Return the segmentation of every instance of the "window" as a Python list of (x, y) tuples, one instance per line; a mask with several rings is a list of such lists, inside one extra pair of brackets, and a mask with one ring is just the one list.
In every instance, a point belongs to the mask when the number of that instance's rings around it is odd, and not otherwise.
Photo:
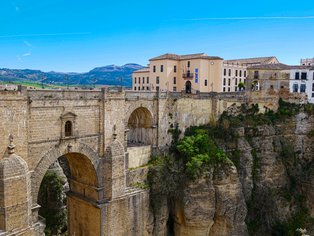
[(228, 74), (230, 77), (231, 75), (231, 69), (229, 69)]
[(176, 77), (174, 77), (173, 80), (173, 84), (176, 84)]
[(239, 76), (242, 77), (242, 70), (239, 71)]
[(294, 93), (298, 92), (298, 84), (293, 84), (293, 92), (296, 92)]
[(207, 85), (207, 80), (204, 80), (204, 83), (206, 87)]
[[(246, 83), (246, 79), (244, 79), (243, 81), (244, 85)], [(241, 83), (241, 80), (240, 81)]]
[(149, 82), (149, 77), (147, 77), (147, 85)]
[(149, 87), (147, 85), (146, 90), (149, 91)]
[(176, 87), (173, 87), (173, 91), (176, 92), (177, 91)]
[(298, 77), (300, 76), (299, 72), (296, 72), (295, 75), (295, 79), (297, 80), (301, 79)]
[(177, 71), (177, 67), (175, 65), (174, 67), (174, 73), (178, 72)]
[(195, 70), (195, 78), (198, 79), (198, 72), (199, 72), (197, 67)]
[(141, 90), (139, 85), (138, 90)]
[(301, 84), (300, 88), (300, 92), (303, 93), (305, 93), (306, 89), (306, 85), (305, 84)]
[(65, 137), (71, 137), (72, 135), (72, 122), (70, 121), (66, 121), (65, 126)]
[(254, 79), (259, 79), (259, 71), (254, 71)]
[(312, 93), (312, 97), (314, 97), (314, 93)]
[(223, 86), (223, 92), (227, 91), (226, 90), (225, 86), (224, 88)]
[(237, 91), (238, 87), (235, 87), (235, 91)]
[(145, 90), (145, 87), (143, 85), (142, 90)]
[(238, 70), (235, 70), (235, 76), (238, 76)]
[(159, 91), (159, 86), (156, 86), (156, 91)]
[(137, 78), (135, 76), (134, 81), (135, 85), (137, 82)]
[(230, 87), (228, 87), (228, 92), (230, 92)]
[(224, 76), (226, 76), (226, 69), (224, 69)]
[(236, 77), (235, 81), (235, 85), (239, 84), (238, 83), (238, 79)]
[(226, 85), (226, 78), (224, 78), (223, 81), (223, 85)]
[(134, 87), (135, 92), (137, 89), (137, 87)]
[(156, 79), (156, 84), (159, 84), (159, 76), (157, 76)]
[(142, 78), (142, 82), (144, 85), (145, 81), (145, 77)]
[(307, 73), (306, 72), (302, 72), (301, 75), (301, 80), (306, 80), (307, 78)]
[(228, 86), (230, 86), (231, 82), (230, 77), (228, 80)]
[(246, 71), (244, 71), (244, 77), (246, 77)]
[(187, 67), (190, 67), (190, 61), (187, 62)]
[(163, 65), (161, 65), (160, 70), (160, 72), (163, 72), (164, 68)]
[(312, 91), (314, 91), (314, 82), (312, 85)]
[(156, 66), (154, 64), (153, 68), (153, 72), (156, 72)]

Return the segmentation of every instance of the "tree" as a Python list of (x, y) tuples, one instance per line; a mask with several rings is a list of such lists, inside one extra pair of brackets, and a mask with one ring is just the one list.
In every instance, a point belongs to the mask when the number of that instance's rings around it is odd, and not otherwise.
[(240, 90), (245, 90), (245, 83), (244, 82), (240, 82), (238, 85), (239, 90), (242, 91)]

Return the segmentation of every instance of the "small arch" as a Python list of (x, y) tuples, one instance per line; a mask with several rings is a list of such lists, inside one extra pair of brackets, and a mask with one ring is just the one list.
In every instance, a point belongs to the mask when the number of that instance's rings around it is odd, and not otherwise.
[(187, 81), (185, 84), (185, 89), (186, 93), (191, 93), (192, 91), (192, 85), (190, 81)]
[(132, 112), (128, 120), (128, 124), (127, 125), (129, 130), (128, 137), (128, 143), (131, 144), (151, 144), (152, 136), (153, 122), (153, 118), (151, 113), (148, 109), (143, 107), (139, 107)]
[(65, 136), (65, 137), (69, 137), (73, 136), (73, 126), (71, 121), (66, 121), (65, 124), (64, 128)]

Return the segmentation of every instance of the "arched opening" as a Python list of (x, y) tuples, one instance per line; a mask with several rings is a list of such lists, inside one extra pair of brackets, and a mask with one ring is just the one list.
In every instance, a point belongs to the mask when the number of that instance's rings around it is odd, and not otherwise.
[(135, 109), (130, 116), (128, 120), (128, 127), (129, 131), (128, 136), (128, 146), (153, 144), (152, 143), (153, 129), (153, 119), (151, 113), (147, 108), (142, 107)]
[[(34, 199), (41, 208), (39, 208), (39, 218), (45, 218), (46, 227), (45, 231), (46, 235), (58, 235), (67, 231), (67, 235), (89, 235), (91, 231), (97, 234), (98, 224), (100, 220), (99, 209), (94, 206), (99, 200), (99, 194), (97, 189), (99, 189), (97, 175), (94, 165), (88, 157), (80, 153), (73, 152), (61, 156), (47, 168), (47, 164), (39, 165), (39, 168), (45, 168), (47, 170), (44, 176), (37, 176), (40, 187), (34, 194), (38, 197)], [(42, 163), (48, 162), (44, 159)]]
[(72, 122), (70, 121), (66, 121), (64, 129), (65, 129), (65, 137), (69, 137), (73, 136), (72, 133)]
[(191, 93), (192, 91), (192, 86), (190, 81), (187, 81), (185, 84), (185, 89), (186, 93)]

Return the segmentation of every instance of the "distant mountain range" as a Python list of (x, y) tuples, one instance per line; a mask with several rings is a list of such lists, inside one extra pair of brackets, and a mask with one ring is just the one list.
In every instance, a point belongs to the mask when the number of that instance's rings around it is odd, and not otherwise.
[(116, 85), (131, 86), (132, 82), (132, 73), (136, 70), (143, 68), (143, 66), (136, 64), (131, 63), (122, 66), (110, 65), (102, 67), (98, 67), (86, 73), (72, 73), (48, 72), (43, 72), (39, 70), (21, 69), (0, 69), (0, 81), (9, 82), (39, 82), (39, 83), (43, 80), (43, 84), (60, 85), (95, 85)]

